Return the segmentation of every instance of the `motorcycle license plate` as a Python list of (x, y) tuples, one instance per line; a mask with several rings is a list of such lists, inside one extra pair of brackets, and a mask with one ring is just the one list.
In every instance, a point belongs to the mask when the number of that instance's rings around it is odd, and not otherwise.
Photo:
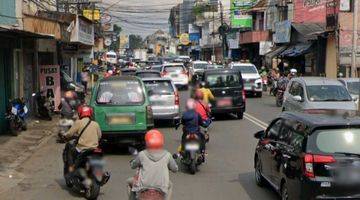
[(185, 150), (191, 150), (189, 151), (199, 150), (200, 147), (199, 144), (194, 143), (192, 144), (186, 144), (185, 146)]

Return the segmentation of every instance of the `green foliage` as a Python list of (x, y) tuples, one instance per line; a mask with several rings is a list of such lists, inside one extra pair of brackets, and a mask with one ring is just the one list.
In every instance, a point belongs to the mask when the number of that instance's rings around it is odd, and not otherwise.
[(135, 35), (131, 34), (133, 35), (129, 35), (129, 48), (132, 49), (137, 49), (142, 48), (144, 47), (144, 43), (143, 38), (139, 35)]

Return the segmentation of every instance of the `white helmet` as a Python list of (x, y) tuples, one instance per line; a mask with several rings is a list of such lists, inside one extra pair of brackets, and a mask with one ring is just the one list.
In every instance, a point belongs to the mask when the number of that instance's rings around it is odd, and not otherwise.
[(291, 70), (290, 68), (290, 72), (292, 75), (296, 75), (297, 74), (297, 70), (293, 68)]

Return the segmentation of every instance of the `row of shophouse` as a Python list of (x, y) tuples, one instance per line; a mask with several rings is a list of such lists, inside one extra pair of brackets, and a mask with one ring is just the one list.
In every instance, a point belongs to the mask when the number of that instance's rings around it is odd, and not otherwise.
[[(215, 55), (215, 60), (222, 60), (226, 57), (236, 61), (250, 61), (258, 67), (264, 66), (271, 68), (286, 66), (296, 68), (301, 74), (331, 77), (337, 77), (340, 72), (346, 76), (350, 76), (353, 36), (353, 19), (354, 1), (348, 0), (318, 0), (314, 1), (304, 0), (237, 0), (215, 1), (198, 0), (191, 2), (193, 6), (193, 17), (188, 32), (190, 39), (192, 34), (198, 33), (198, 38), (194, 37), (188, 48), (191, 54), (194, 50), (199, 50), (199, 58), (209, 60)], [(181, 4), (173, 8), (173, 17), (169, 17), (173, 38), (184, 33), (177, 27), (177, 23), (183, 23), (182, 19), (176, 16), (177, 12), (182, 13)], [(222, 37), (219, 31), (219, 27), (224, 24), (230, 27), (226, 33), (226, 45), (223, 45)], [(202, 4), (216, 6), (197, 14), (197, 6)], [(356, 59), (357, 68), (360, 69), (360, 59)], [(359, 56), (359, 50), (356, 55)]]
[[(98, 43), (96, 23), (78, 14), (70, 14), (66, 12), (58, 12), (55, 5), (45, 4), (38, 1), (8, 0), (0, 0), (0, 106), (0, 134), (4, 131), (6, 127), (4, 116), (9, 99), (24, 97), (31, 109), (33, 109), (32, 93), (44, 89), (40, 83), (42, 78), (40, 74), (40, 70), (42, 66), (56, 66), (58, 76), (60, 76), (60, 70), (65, 72), (75, 80), (79, 80), (79, 74), (85, 62), (90, 62), (93, 55), (94, 47)], [(57, 92), (61, 89), (56, 88)]]

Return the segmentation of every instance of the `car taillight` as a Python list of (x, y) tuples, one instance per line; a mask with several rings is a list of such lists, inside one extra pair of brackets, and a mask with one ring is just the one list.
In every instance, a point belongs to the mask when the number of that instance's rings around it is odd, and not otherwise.
[(315, 178), (314, 169), (314, 165), (312, 164), (316, 163), (318, 164), (321, 163), (325, 164), (329, 163), (333, 163), (336, 162), (336, 161), (333, 156), (323, 155), (317, 155), (309, 154), (305, 154), (304, 159), (304, 175), (307, 177), (311, 178)]
[(323, 109), (308, 109), (303, 111), (305, 112), (303, 113), (312, 114), (326, 114), (330, 111)]
[(185, 137), (188, 139), (198, 139), (198, 136), (195, 134), (189, 134)]
[(245, 90), (242, 90), (242, 98), (245, 103), (246, 100), (246, 95)]
[(175, 98), (175, 105), (180, 105), (180, 100), (178, 92), (176, 92), (178, 91), (174, 92)]

